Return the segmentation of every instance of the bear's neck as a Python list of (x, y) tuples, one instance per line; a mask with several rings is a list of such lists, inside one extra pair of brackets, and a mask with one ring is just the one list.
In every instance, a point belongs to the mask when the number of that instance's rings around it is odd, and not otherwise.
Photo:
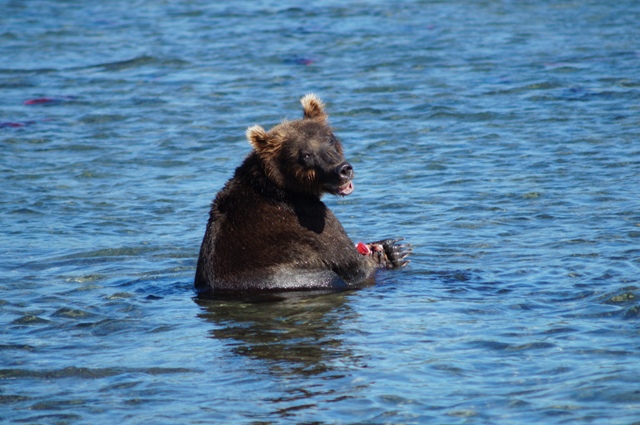
[(243, 184), (251, 188), (271, 201), (283, 202), (294, 205), (306, 204), (315, 205), (319, 204), (324, 205), (320, 200), (319, 196), (312, 194), (297, 192), (285, 189), (279, 186), (269, 178), (265, 171), (265, 167), (261, 159), (256, 152), (251, 152), (244, 161), (241, 166), (236, 169), (234, 178)]

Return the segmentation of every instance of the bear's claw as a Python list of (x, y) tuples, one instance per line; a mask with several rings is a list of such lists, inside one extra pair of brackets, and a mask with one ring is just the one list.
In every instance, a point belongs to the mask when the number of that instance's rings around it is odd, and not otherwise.
[(405, 258), (412, 253), (412, 246), (409, 244), (397, 244), (405, 239), (401, 238), (398, 239), (387, 239), (367, 244), (371, 251), (371, 255), (375, 262), (382, 268), (393, 269), (404, 267), (411, 262)]

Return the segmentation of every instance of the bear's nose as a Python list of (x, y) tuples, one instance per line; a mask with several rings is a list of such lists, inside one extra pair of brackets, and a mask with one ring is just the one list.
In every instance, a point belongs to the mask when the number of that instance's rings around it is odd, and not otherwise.
[(340, 177), (346, 179), (352, 179), (354, 174), (353, 167), (348, 163), (346, 162), (340, 165), (339, 165), (337, 170)]

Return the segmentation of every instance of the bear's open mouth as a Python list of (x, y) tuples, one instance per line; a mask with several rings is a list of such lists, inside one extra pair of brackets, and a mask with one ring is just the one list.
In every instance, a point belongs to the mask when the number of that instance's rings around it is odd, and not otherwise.
[(336, 193), (339, 195), (344, 196), (348, 195), (353, 192), (354, 188), (353, 182), (349, 181), (343, 185), (336, 188)]

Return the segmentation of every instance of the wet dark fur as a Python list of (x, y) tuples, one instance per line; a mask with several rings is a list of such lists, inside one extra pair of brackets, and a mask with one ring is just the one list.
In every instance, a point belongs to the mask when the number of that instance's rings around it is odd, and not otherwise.
[(268, 132), (257, 126), (250, 128), (247, 135), (254, 148), (213, 201), (198, 261), (195, 282), (196, 290), (203, 296), (235, 295), (288, 290), (339, 290), (367, 284), (377, 268), (381, 267), (380, 262), (359, 253), (336, 217), (320, 199), (323, 193), (341, 194), (354, 176), (350, 165), (345, 161), (341, 145), (328, 125), (321, 102), (314, 96), (305, 108), (305, 118), (281, 124)]

